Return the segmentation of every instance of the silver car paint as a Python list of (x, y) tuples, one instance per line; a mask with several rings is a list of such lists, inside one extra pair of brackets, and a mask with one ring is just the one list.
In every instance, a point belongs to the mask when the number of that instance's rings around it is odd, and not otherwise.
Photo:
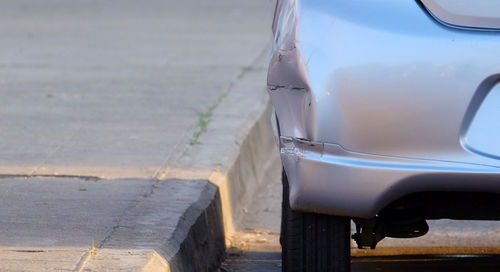
[[(282, 161), (289, 179), (291, 192), (290, 201), (294, 209), (352, 216), (371, 217), (390, 202), (409, 193), (432, 190), (487, 191), (500, 192), (500, 149), (488, 148), (498, 143), (498, 133), (490, 134), (492, 127), (499, 128), (498, 116), (475, 113), (483, 111), (481, 104), (500, 105), (500, 95), (487, 95), (500, 90), (494, 86), (500, 79), (500, 35), (494, 32), (459, 30), (438, 24), (415, 0), (366, 0), (362, 1), (342, 0), (284, 0), (279, 6), (275, 32), (275, 39), (268, 75), (268, 89), (280, 124)], [(304, 146), (284, 149), (284, 138), (290, 144), (298, 141), (325, 147), (308, 152), (303, 152)]]
[(496, 0), (420, 0), (431, 13), (435, 17), (442, 22), (451, 26), (482, 28), (489, 28), (493, 29), (500, 28), (500, 1)]
[(337, 144), (317, 143), (282, 136), (280, 146), (282, 161), (290, 181), (290, 201), (295, 209), (304, 211), (369, 218), (373, 216), (382, 208), (397, 198), (413, 192), (426, 191), (475, 191), (479, 188), (483, 191), (498, 191), (500, 187), (498, 180), (499, 176), (499, 168), (473, 164), (382, 156), (347, 151)]

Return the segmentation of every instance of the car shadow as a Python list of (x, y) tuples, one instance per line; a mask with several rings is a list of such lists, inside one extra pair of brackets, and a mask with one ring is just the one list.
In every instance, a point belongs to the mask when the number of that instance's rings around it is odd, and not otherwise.
[(500, 271), (500, 255), (403, 255), (405, 256), (369, 257), (356, 257), (351, 260), (351, 271), (361, 271), (365, 272), (374, 271), (403, 271), (407, 272), (422, 271), (430, 272), (435, 271), (444, 272), (451, 271), (455, 272), (468, 271), (486, 272), (487, 271)]
[[(362, 272), (381, 271), (396, 272), (402, 271), (409, 272), (449, 272), (459, 272), (472, 271), (479, 272), (500, 271), (500, 255), (405, 255), (401, 256), (387, 256), (365, 257), (353, 257), (351, 261), (351, 272)], [(220, 271), (226, 271), (231, 272), (235, 271), (244, 272), (258, 271), (271, 272), (281, 271), (281, 254), (278, 252), (266, 252), (247, 251), (237, 254), (229, 255), (221, 267)]]

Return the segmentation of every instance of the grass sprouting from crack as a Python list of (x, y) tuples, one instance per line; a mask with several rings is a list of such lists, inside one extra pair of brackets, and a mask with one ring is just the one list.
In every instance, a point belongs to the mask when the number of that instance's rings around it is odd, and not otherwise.
[(96, 246), (95, 248), (94, 241), (93, 239), (92, 242), (90, 249), (89, 247), (89, 251), (91, 256), (95, 256), (97, 253), (98, 249)]
[(252, 71), (253, 69), (253, 67), (249, 66), (244, 66), (239, 74), (238, 73), (237, 79), (242, 79), (244, 75), (248, 72)]
[(208, 125), (211, 120), (212, 114), (215, 109), (227, 95), (229, 90), (233, 86), (231, 82), (230, 85), (226, 90), (225, 92), (221, 94), (213, 104), (204, 112), (199, 114), (198, 124), (198, 128), (195, 132), (190, 140), (190, 145), (200, 144), (199, 143), (198, 138), (205, 132)]
[[(198, 138), (205, 132), (208, 125), (211, 120), (212, 114), (214, 110), (228, 94), (234, 83), (230, 82), (229, 86), (226, 89), (208, 109), (204, 112), (199, 114), (198, 125), (198, 129), (194, 133), (190, 141), (190, 145), (194, 145), (199, 144)], [(245, 74), (251, 71), (258, 71), (267, 69), (265, 68), (257, 68), (250, 66), (244, 66), (236, 78), (239, 80), (243, 78)]]

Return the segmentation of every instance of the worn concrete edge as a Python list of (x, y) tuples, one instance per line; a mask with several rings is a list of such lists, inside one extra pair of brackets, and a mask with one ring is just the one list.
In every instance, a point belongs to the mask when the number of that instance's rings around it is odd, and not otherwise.
[(170, 271), (211, 271), (215, 270), (223, 259), (225, 250), (222, 211), (219, 191), (217, 187), (211, 183), (207, 183), (206, 189), (199, 199), (189, 207), (179, 222), (172, 236), (159, 252), (163, 253), (169, 250), (170, 254), (166, 255), (166, 261), (168, 262)]
[(135, 249), (109, 248), (105, 245), (97, 249), (96, 255), (87, 254), (75, 271), (162, 271), (211, 271), (216, 269), (223, 256), (224, 244), (224, 236), (222, 224), (222, 215), (218, 190), (216, 186), (205, 180), (198, 181), (205, 184), (197, 198), (192, 201), (177, 222), (173, 231), (168, 238), (162, 239), (156, 248)]

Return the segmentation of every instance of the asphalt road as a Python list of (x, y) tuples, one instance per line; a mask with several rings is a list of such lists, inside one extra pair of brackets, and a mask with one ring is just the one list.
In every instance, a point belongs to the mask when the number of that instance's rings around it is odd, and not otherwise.
[[(476, 254), (483, 252), (488, 252), (500, 245), (496, 234), (499, 227), (498, 222), (478, 221), (462, 221), (440, 220), (429, 222), (431, 229), (430, 233), (423, 237), (414, 239), (387, 239), (380, 243), (380, 248), (374, 251), (367, 250), (363, 253), (355, 249), (353, 243), (353, 253), (359, 257), (353, 257), (351, 261), (351, 268), (353, 272), (361, 271), (365, 272), (376, 271), (402, 271), (411, 272), (415, 271), (440, 272), (452, 271), (456, 272), (465, 271), (500, 271), (500, 255), (494, 255)], [(233, 247), (228, 250), (227, 258), (221, 267), (221, 271), (238, 271), (243, 272), (260, 271), (281, 271), (281, 258), (279, 241), (280, 209), (281, 197), (280, 162), (277, 155), (273, 158), (273, 165), (267, 172), (268, 183), (263, 185), (257, 192), (252, 203), (243, 208), (246, 215), (239, 223), (240, 232), (231, 239)], [(387, 252), (392, 253), (396, 251), (411, 253), (399, 256), (383, 256)], [(416, 250), (422, 251), (431, 250), (433, 255), (427, 254), (410, 254)], [(457, 254), (462, 251), (470, 252), (466, 254)], [(362, 256), (374, 253), (377, 256)]]

